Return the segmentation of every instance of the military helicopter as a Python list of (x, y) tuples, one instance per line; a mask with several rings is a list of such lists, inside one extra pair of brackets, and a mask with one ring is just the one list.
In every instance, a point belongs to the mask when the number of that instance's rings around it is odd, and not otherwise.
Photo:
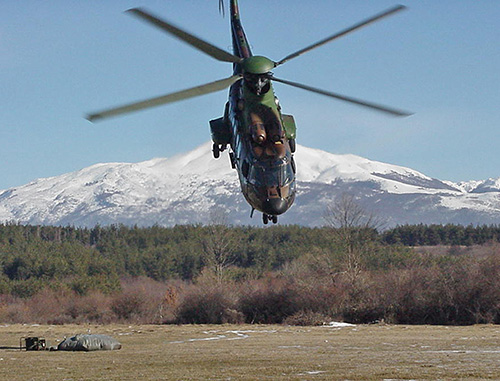
[[(275, 77), (271, 70), (303, 54), (370, 24), (404, 9), (400, 4), (293, 53), (276, 62), (263, 56), (254, 56), (240, 21), (240, 14), (237, 0), (230, 0), (230, 20), (233, 50), (232, 54), (209, 43), (140, 8), (129, 9), (127, 12), (155, 26), (217, 60), (233, 64), (233, 74), (229, 77), (192, 88), (105, 110), (88, 115), (86, 119), (93, 121), (183, 100), (223, 90), (229, 87), (229, 97), (222, 117), (210, 121), (211, 134), (213, 143), (213, 156), (219, 159), (220, 153), (230, 146), (229, 155), (232, 167), (237, 170), (243, 195), (252, 208), (250, 218), (256, 210), (262, 212), (263, 224), (277, 223), (278, 216), (286, 212), (293, 204), (296, 193), (296, 168), (293, 155), (296, 148), (296, 126), (293, 116), (282, 113), (280, 104), (274, 92), (273, 81), (277, 82), (396, 116), (407, 116), (412, 114), (403, 111)], [(222, 0), (218, 4), (223, 9)]]

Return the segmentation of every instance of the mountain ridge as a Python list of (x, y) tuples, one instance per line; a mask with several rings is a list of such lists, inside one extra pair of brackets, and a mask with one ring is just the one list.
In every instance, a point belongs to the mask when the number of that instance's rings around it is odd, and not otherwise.
[[(250, 208), (240, 192), (237, 173), (231, 168), (227, 151), (217, 161), (211, 157), (211, 143), (206, 143), (188, 152), (168, 158), (155, 158), (137, 163), (101, 163), (58, 176), (37, 179), (25, 185), (0, 191), (0, 221), (48, 225), (66, 225), (85, 226), (119, 224), (143, 226), (209, 222), (210, 210), (225, 208), (230, 223), (260, 225), (260, 218), (249, 219)], [(322, 225), (325, 211), (340, 194), (349, 193), (366, 209), (384, 220), (388, 227), (408, 223), (427, 223), (492, 224), (500, 221), (500, 178), (457, 183), (435, 179), (413, 169), (374, 161), (355, 155), (339, 155), (298, 145), (296, 154), (298, 195), (294, 206), (280, 218), (280, 223), (313, 226)]]

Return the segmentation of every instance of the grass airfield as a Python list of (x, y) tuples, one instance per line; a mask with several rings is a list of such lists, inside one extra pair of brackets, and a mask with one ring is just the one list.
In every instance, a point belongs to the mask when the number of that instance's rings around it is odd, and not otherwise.
[[(363, 325), (343, 327), (303, 327), (275, 325), (196, 325), (189, 326), (155, 325), (113, 325), (87, 325), (0, 325), (0, 380), (80, 380), (84, 379), (127, 380), (321, 380), (346, 379), (350, 380), (467, 379), (500, 379), (500, 326), (484, 325), (462, 327), (428, 326)], [(49, 345), (57, 345), (60, 340), (78, 333), (86, 333), (89, 329), (93, 333), (107, 334), (122, 342), (122, 350), (94, 352), (38, 352), (19, 350), (19, 337), (34, 336), (45, 338)]]

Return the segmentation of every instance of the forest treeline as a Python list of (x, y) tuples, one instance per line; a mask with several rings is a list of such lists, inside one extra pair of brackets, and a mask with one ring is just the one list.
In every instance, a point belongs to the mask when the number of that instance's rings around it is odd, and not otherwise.
[[(341, 319), (352, 322), (370, 322), (380, 320), (397, 323), (430, 323), (445, 324), (500, 323), (500, 228), (496, 226), (408, 225), (381, 232), (369, 227), (359, 228), (308, 228), (297, 226), (275, 226), (268, 228), (192, 225), (146, 228), (119, 226), (84, 228), (2, 224), (0, 228), (0, 322), (34, 322), (45, 323), (132, 321), (142, 322), (211, 323), (240, 322), (312, 324), (329, 319)], [(437, 254), (411, 248), (420, 245), (428, 246), (439, 245), (450, 246)]]
[(437, 245), (458, 246), (462, 246), (481, 245), (490, 242), (500, 242), (500, 226), (496, 225), (468, 226), (450, 224), (444, 225), (426, 225), (421, 224), (417, 225), (402, 225), (382, 233), (382, 241), (388, 244), (401, 244), (407, 246), (433, 246)]

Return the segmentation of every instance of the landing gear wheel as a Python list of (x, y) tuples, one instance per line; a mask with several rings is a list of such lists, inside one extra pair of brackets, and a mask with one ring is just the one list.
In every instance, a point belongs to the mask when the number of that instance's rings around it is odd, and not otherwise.
[(291, 152), (294, 153), (296, 150), (296, 142), (294, 138), (290, 139), (289, 140), (289, 144)]
[(263, 218), (263, 222), (266, 226), (270, 220), (274, 224), (276, 224), (278, 220), (278, 216), (274, 215), (270, 215), (263, 213), (262, 218)]
[(220, 152), (221, 152), (219, 148), (219, 145), (215, 143), (214, 142), (212, 149), (213, 155), (215, 159), (218, 159), (220, 156)]
[(269, 220), (269, 216), (267, 214), (263, 213), (262, 218), (263, 218), (263, 222), (266, 226), (268, 224)]

